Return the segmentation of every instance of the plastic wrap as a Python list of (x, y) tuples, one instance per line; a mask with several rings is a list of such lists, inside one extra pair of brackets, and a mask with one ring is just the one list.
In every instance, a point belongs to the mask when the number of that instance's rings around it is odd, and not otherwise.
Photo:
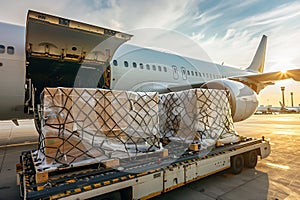
[(230, 106), (227, 92), (223, 90), (207, 89), (195, 89), (158, 95), (154, 92), (134, 92), (99, 89), (73, 88), (45, 88), (42, 97), (42, 131), (38, 153), (43, 165), (54, 166), (97, 162), (113, 158), (132, 158), (150, 152), (163, 150), (161, 141), (174, 141), (183, 145), (174, 147), (180, 150), (179, 155), (185, 152), (187, 146), (192, 143), (200, 144), (200, 150), (207, 150), (215, 145), (218, 140), (224, 143), (229, 143), (238, 139), (233, 127), (233, 123), (230, 111)]
[(224, 136), (236, 136), (236, 132), (234, 130), (229, 101), (228, 98), (229, 93), (223, 90), (209, 89), (192, 89), (179, 92), (175, 92), (159, 95), (160, 101), (159, 105), (160, 129), (160, 136), (163, 138), (167, 138), (172, 141), (178, 141), (184, 143), (196, 143), (201, 144), (201, 148), (204, 149), (215, 145), (216, 141)]
[(150, 92), (145, 93), (141, 92), (116, 91), (100, 89), (62, 88), (46, 88), (43, 93), (42, 102), (43, 108), (42, 133), (40, 137), (40, 153), (45, 157), (45, 164), (69, 164), (90, 159), (95, 159), (100, 160), (112, 158), (133, 157), (141, 153), (159, 150), (161, 147), (159, 140), (158, 121), (158, 93)]

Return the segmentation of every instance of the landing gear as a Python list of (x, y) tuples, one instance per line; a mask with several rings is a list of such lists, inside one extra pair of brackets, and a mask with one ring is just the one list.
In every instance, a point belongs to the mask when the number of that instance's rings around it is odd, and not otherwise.
[(245, 167), (250, 168), (255, 168), (255, 167), (257, 164), (257, 160), (258, 160), (257, 156), (257, 152), (256, 150), (252, 150), (252, 151), (245, 153), (244, 156), (245, 164), (244, 162), (245, 166)]
[(238, 174), (242, 172), (244, 165), (244, 159), (243, 155), (238, 155), (231, 157), (231, 165), (230, 172), (234, 174)]

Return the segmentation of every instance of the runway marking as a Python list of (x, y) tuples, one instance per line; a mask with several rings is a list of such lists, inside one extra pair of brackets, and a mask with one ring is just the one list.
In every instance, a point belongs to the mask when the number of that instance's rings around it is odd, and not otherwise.
[(20, 146), (31, 145), (38, 144), (38, 142), (26, 142), (22, 143), (10, 144), (5, 145), (1, 145), (0, 148), (2, 148), (15, 147)]
[(283, 169), (287, 169), (285, 170), (290, 169), (290, 167), (285, 165), (276, 164), (272, 163), (265, 163), (268, 165), (272, 167), (280, 168)]
[(278, 131), (274, 131), (273, 134), (286, 135), (298, 135), (300, 134), (295, 131), (297, 130), (282, 130)]

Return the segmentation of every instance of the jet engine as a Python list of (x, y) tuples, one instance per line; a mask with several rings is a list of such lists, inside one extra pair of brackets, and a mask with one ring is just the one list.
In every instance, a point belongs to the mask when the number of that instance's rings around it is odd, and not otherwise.
[(229, 100), (231, 108), (231, 114), (234, 122), (237, 122), (242, 121), (250, 117), (257, 109), (258, 105), (258, 101), (257, 94), (251, 88), (244, 84), (239, 82), (226, 79), (221, 79), (223, 80), (216, 80), (210, 81), (206, 83), (202, 86), (203, 88), (214, 89), (223, 89), (229, 91), (230, 95), (229, 96)]

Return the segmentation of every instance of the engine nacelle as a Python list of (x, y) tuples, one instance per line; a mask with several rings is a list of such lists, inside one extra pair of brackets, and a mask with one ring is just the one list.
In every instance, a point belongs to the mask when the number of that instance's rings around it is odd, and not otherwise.
[(221, 79), (223, 80), (216, 80), (208, 82), (203, 86), (204, 88), (215, 89), (224, 89), (229, 91), (230, 93), (230, 99), (229, 99), (231, 107), (231, 111), (232, 117), (234, 122), (237, 122), (242, 121), (250, 117), (257, 109), (259, 103), (258, 100), (257, 95), (251, 88), (244, 84), (239, 82), (225, 79)]

